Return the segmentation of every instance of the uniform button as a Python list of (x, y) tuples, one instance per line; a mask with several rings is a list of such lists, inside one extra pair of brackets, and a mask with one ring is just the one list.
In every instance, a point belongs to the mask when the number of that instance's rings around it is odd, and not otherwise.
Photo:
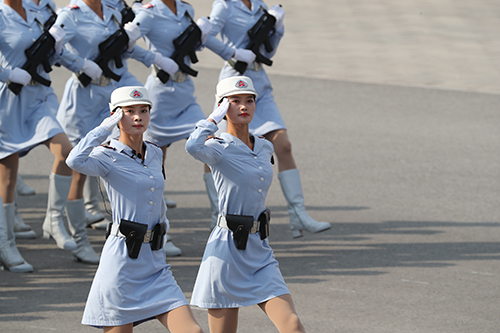
[(259, 166), (259, 170), (262, 170), (263, 169), (262, 166)]
[(149, 178), (152, 179), (154, 178), (151, 174)]
[(37, 39), (32, 39), (33, 42), (37, 41), (35, 40)]
[(263, 182), (264, 180), (263, 176), (262, 178), (261, 176), (260, 181)]
[(259, 156), (254, 156), (254, 159), (257, 159), (258, 157)]
[(145, 164), (144, 167), (146, 170), (148, 168)]
[(153, 188), (151, 188), (150, 191), (153, 192), (156, 190)]
[(150, 200), (149, 205), (153, 205), (153, 201), (151, 201)]
[(32, 27), (31, 29), (30, 27), (29, 31), (33, 31)]
[(259, 188), (258, 193), (262, 193), (262, 189), (260, 189)]

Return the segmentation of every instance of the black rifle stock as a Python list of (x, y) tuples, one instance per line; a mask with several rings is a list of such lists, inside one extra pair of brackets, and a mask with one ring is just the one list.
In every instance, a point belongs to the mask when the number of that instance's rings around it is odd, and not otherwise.
[[(123, 28), (120, 28), (104, 41), (99, 44), (99, 49), (100, 53), (94, 61), (102, 70), (103, 75), (116, 81), (120, 81), (121, 76), (114, 73), (109, 67), (109, 61), (114, 60), (117, 68), (123, 67), (121, 55), (128, 47), (129, 37)], [(88, 86), (91, 82), (91, 78), (81, 71), (77, 76), (79, 80), (84, 87)]]
[[(274, 49), (271, 44), (270, 39), (275, 33), (275, 28), (276, 18), (268, 13), (264, 8), (264, 13), (259, 19), (253, 27), (247, 32), (250, 38), (250, 41), (246, 48), (247, 49), (252, 51), (256, 56), (256, 61), (271, 66), (273, 61), (263, 55), (260, 50), (262, 44), (264, 45), (267, 52), (271, 52)], [(234, 66), (235, 70), (242, 74), (247, 70), (248, 63), (241, 61), (237, 61)]]
[[(49, 59), (55, 52), (55, 39), (48, 31), (55, 21), (57, 17), (54, 13), (44, 24), (44, 30), (42, 34), (25, 52), (27, 60), (21, 68), (25, 70), (31, 75), (32, 79), (41, 84), (48, 87), (51, 83), (51, 81), (46, 79), (39, 75), (37, 69), (39, 65), (42, 65), (45, 72), (49, 73), (52, 69), (50, 64)], [(22, 84), (11, 82), (7, 86), (15, 95), (19, 94), (23, 86)]]
[[(192, 63), (198, 62), (195, 51), (201, 44), (201, 39), (202, 33), (200, 29), (193, 20), (192, 23), (182, 33), (182, 34), (173, 41), (175, 47), (175, 51), (170, 58), (176, 62), (181, 71), (195, 77), (197, 76), (198, 72), (189, 67), (184, 61), (185, 57), (189, 56)], [(156, 73), (161, 82), (165, 84), (169, 80), (170, 76), (168, 73), (161, 69)]]

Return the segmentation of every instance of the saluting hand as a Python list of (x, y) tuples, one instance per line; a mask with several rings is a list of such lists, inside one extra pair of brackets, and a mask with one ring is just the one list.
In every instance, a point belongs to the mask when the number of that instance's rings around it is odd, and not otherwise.
[(19, 84), (25, 86), (29, 83), (31, 79), (31, 75), (25, 70), (21, 68), (17, 67), (11, 69), (8, 79), (11, 82)]
[(111, 116), (104, 119), (100, 125), (100, 127), (101, 127), (105, 128), (107, 132), (110, 132), (118, 123), (121, 119), (123, 115), (123, 111), (120, 107), (116, 109), (116, 110)]
[(212, 119), (217, 124), (223, 119), (227, 112), (229, 107), (229, 101), (227, 98), (223, 98), (223, 99), (219, 106), (209, 115), (207, 119)]

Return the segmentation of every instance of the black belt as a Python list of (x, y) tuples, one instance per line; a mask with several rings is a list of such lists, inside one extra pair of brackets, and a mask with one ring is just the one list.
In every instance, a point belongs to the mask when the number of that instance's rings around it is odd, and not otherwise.
[(249, 233), (255, 233), (259, 230), (261, 239), (262, 240), (266, 239), (269, 235), (270, 231), (269, 227), (271, 218), (269, 209), (265, 209), (259, 216), (258, 221), (254, 221), (253, 216), (227, 214), (224, 216), (219, 215), (217, 225), (232, 231), (235, 244), (238, 249), (245, 250)]
[(129, 256), (133, 259), (137, 258), (141, 249), (142, 243), (150, 243), (152, 251), (160, 250), (163, 246), (164, 241), (164, 237), (166, 233), (166, 222), (157, 223), (152, 230), (148, 230), (146, 224), (139, 223), (121, 219), (120, 224), (118, 225), (111, 223), (108, 226), (106, 234), (106, 238), (111, 234), (116, 236), (125, 238), (126, 243)]

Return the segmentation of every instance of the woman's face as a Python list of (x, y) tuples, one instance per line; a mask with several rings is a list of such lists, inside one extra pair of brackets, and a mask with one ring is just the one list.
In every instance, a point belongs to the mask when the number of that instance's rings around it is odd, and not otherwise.
[(255, 102), (254, 95), (248, 94), (240, 94), (227, 97), (229, 101), (229, 107), (226, 116), (228, 120), (234, 124), (249, 124), (253, 118), (255, 110)]
[(150, 120), (150, 116), (149, 105), (143, 104), (127, 106), (122, 107), (123, 112), (123, 116), (119, 123), (120, 129), (121, 131), (130, 135), (142, 135), (146, 130), (148, 126)]

